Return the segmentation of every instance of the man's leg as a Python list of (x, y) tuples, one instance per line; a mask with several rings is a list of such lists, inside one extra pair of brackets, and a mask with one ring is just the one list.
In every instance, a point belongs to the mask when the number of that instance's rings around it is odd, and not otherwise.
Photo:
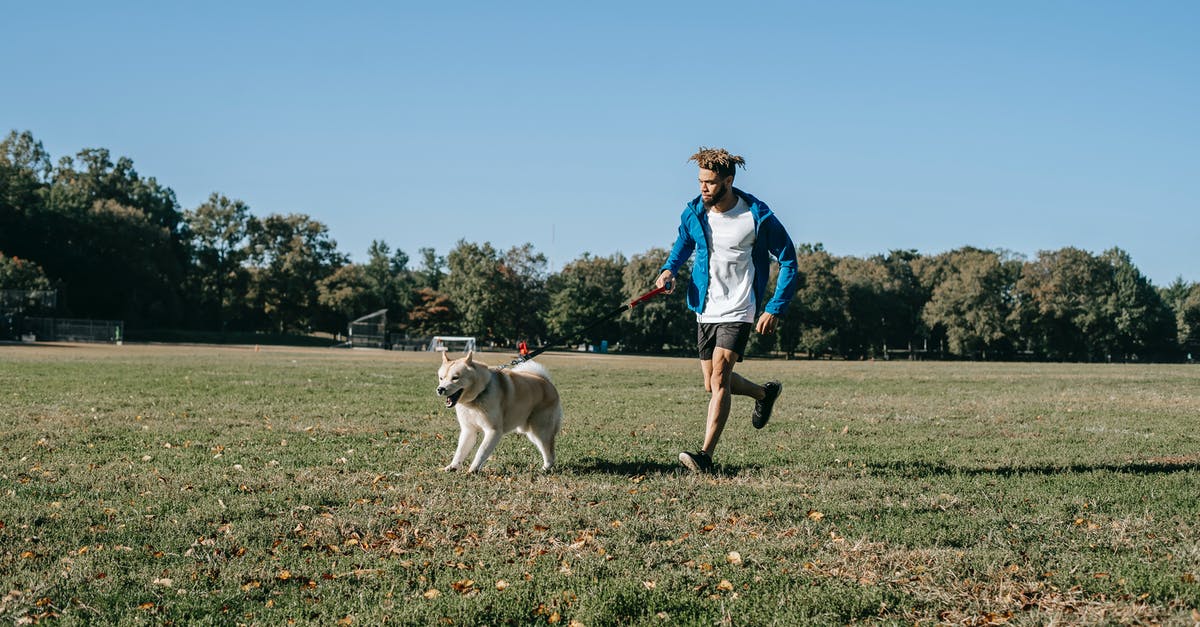
[(711, 393), (708, 411), (706, 434), (702, 452), (712, 455), (729, 416), (732, 395), (749, 396), (759, 401), (765, 396), (764, 388), (733, 372), (733, 367), (737, 363), (739, 355), (735, 352), (721, 347), (715, 347), (713, 354), (713, 360), (702, 361), (702, 370), (705, 376), (705, 389)]

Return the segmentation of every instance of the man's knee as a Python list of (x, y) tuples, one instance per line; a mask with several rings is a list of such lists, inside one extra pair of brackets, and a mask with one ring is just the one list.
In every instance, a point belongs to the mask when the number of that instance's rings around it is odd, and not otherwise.
[(732, 374), (732, 365), (715, 362), (711, 374), (706, 382), (706, 390), (710, 392), (714, 390), (725, 390), (730, 387)]

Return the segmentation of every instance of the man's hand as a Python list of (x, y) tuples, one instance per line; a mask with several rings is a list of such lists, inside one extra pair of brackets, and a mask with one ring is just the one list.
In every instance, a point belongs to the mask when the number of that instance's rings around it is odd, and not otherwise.
[(757, 321), (756, 328), (757, 332), (764, 335), (774, 333), (777, 327), (779, 319), (778, 317), (770, 313), (764, 312)]
[(669, 270), (663, 270), (656, 280), (655, 284), (657, 288), (661, 288), (669, 284), (670, 284), (670, 288), (664, 293), (671, 294), (674, 290), (674, 283), (675, 275)]

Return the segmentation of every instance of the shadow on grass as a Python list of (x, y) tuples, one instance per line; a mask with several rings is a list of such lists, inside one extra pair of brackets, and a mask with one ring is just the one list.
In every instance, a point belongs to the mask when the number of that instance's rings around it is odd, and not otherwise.
[[(625, 476), (664, 475), (686, 474), (690, 472), (677, 462), (669, 463), (658, 459), (650, 460), (624, 460), (616, 461), (592, 457), (581, 459), (578, 463), (571, 464), (571, 470), (579, 474), (604, 474)], [(714, 467), (711, 474), (715, 476), (733, 476), (745, 471), (757, 470), (763, 467), (755, 464), (746, 465), (717, 463)]]
[(947, 475), (991, 475), (1005, 477), (1024, 475), (1043, 475), (1083, 474), (1097, 472), (1107, 472), (1121, 474), (1146, 475), (1181, 473), (1200, 471), (1200, 461), (1194, 455), (1186, 458), (1143, 461), (1120, 464), (1116, 463), (1018, 466), (981, 467), (957, 466), (925, 461), (898, 461), (868, 464), (871, 468), (911, 477)]

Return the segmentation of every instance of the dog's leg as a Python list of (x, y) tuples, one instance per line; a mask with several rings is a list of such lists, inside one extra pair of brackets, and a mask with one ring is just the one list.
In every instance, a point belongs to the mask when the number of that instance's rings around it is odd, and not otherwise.
[(466, 459), (472, 447), (475, 445), (477, 434), (474, 428), (463, 426), (460, 430), (459, 438), (457, 448), (451, 463), (442, 470), (447, 471), (459, 470)]
[(530, 422), (532, 427), (526, 435), (537, 448), (543, 457), (543, 471), (549, 471), (555, 463), (555, 441), (560, 427), (562, 416), (561, 405), (557, 405), (550, 410), (533, 417)]
[(468, 471), (472, 473), (477, 472), (492, 453), (496, 447), (503, 434), (500, 430), (484, 430), (483, 440)]

